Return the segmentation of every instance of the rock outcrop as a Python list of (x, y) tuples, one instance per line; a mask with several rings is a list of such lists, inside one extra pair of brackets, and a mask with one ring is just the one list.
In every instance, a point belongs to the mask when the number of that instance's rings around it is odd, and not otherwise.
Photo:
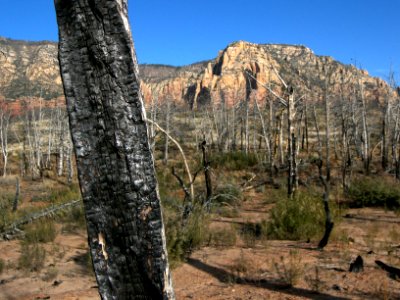
[[(142, 83), (142, 89), (146, 102), (156, 101), (160, 103), (167, 100), (173, 100), (176, 104), (195, 108), (210, 104), (217, 105), (224, 104), (231, 106), (246, 97), (250, 90), (254, 90), (252, 96), (263, 102), (269, 94), (267, 87), (283, 96), (283, 85), (279, 76), (283, 78), (286, 83), (294, 86), (298, 95), (304, 95), (311, 101), (318, 101), (322, 96), (327, 76), (329, 80), (329, 93), (332, 98), (338, 98), (341, 90), (345, 90), (350, 94), (360, 90), (361, 82), (366, 99), (381, 101), (388, 89), (387, 83), (380, 79), (369, 76), (367, 72), (350, 65), (343, 64), (330, 57), (315, 55), (311, 49), (300, 45), (256, 44), (240, 41), (231, 44), (221, 51), (215, 59), (180, 67), (161, 65), (140, 65), (140, 72)], [(9, 99), (15, 99), (23, 97), (42, 97), (50, 100), (63, 94), (57, 58), (57, 44), (52, 42), (27, 42), (0, 38), (0, 94)], [(251, 77), (245, 75), (245, 71), (251, 73)]]
[[(381, 79), (372, 77), (364, 70), (360, 70), (351, 65), (345, 65), (328, 56), (316, 56), (312, 50), (304, 46), (267, 44), (261, 45), (239, 41), (228, 46), (225, 50), (221, 51), (216, 59), (209, 63), (195, 84), (188, 88), (195, 91), (187, 102), (197, 106), (210, 102), (214, 104), (225, 103), (230, 106), (243, 99), (250, 90), (255, 90), (254, 96), (261, 101), (265, 100), (269, 93), (268, 88), (281, 95), (283, 94), (283, 84), (280, 76), (286, 84), (293, 86), (299, 96), (305, 95), (311, 101), (316, 101), (321, 98), (325, 88), (326, 79), (331, 97), (339, 98), (340, 89), (347, 90), (349, 94), (351, 90), (359, 90), (361, 82), (365, 97), (372, 100), (382, 101), (383, 96), (387, 90), (387, 83)], [(245, 75), (245, 72), (251, 73), (251, 77)], [(210, 98), (205, 99), (206, 95)]]
[(56, 43), (46, 41), (40, 42), (29, 42), (6, 39), (0, 37), (0, 94), (2, 94), (7, 98), (15, 99), (26, 96), (28, 97), (39, 96), (49, 99), (62, 95), (62, 84), (60, 76), (57, 55), (58, 51)]

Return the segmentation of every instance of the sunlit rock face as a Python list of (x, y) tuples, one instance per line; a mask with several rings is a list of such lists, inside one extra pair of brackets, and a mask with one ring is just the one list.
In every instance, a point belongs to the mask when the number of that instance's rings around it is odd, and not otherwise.
[[(252, 96), (262, 104), (270, 94), (266, 86), (281, 95), (285, 95), (283, 85), (278, 75), (288, 84), (294, 86), (299, 97), (305, 95), (309, 101), (319, 101), (322, 97), (326, 81), (328, 77), (329, 94), (332, 100), (341, 98), (340, 93), (357, 95), (362, 84), (364, 95), (367, 100), (383, 102), (389, 86), (383, 80), (369, 76), (368, 72), (339, 62), (330, 57), (315, 55), (311, 49), (301, 45), (257, 44), (240, 41), (231, 44), (219, 52), (215, 59), (180, 67), (144, 64), (140, 66), (140, 73), (142, 90), (146, 104), (155, 103), (161, 104), (167, 100), (178, 105), (194, 109), (209, 105), (217, 106), (222, 105), (231, 106), (244, 99), (252, 89)], [(57, 44), (52, 42), (27, 42), (0, 38), (0, 94), (9, 99), (17, 99), (27, 97), (41, 97), (47, 99), (53, 99), (63, 95), (57, 56)], [(251, 73), (253, 78), (247, 78), (244, 71)]]
[(58, 49), (57, 43), (47, 42), (27, 42), (0, 38), (0, 93), (7, 98), (15, 99), (26, 96), (29, 97), (42, 96), (43, 98), (52, 99), (63, 94), (61, 79), (59, 73), (59, 69), (57, 57)]

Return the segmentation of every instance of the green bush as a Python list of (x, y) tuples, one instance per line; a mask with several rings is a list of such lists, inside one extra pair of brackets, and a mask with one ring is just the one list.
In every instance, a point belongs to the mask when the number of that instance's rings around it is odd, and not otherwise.
[(267, 222), (264, 220), (260, 222), (247, 222), (242, 224), (241, 227), (240, 231), (242, 238), (244, 242), (247, 247), (253, 247), (256, 241), (259, 240), (265, 239), (267, 236)]
[(175, 267), (187, 256), (194, 250), (205, 244), (209, 239), (209, 234), (207, 228), (208, 228), (209, 220), (204, 211), (199, 208), (195, 208), (184, 225), (182, 223), (181, 214), (170, 207), (164, 207), (164, 217), (168, 254), (171, 267)]
[(0, 276), (4, 270), (5, 266), (5, 261), (4, 260), (0, 258)]
[(18, 262), (18, 267), (25, 270), (32, 271), (39, 271), (43, 268), (45, 261), (46, 256), (46, 252), (44, 248), (39, 244), (35, 243), (33, 244), (29, 244), (25, 242), (24, 241), (21, 245), (21, 253)]
[(269, 238), (288, 240), (294, 240), (311, 239), (317, 236), (322, 236), (324, 231), (325, 217), (322, 200), (321, 201), (322, 196), (318, 197), (308, 194), (299, 192), (292, 199), (284, 198), (279, 200), (276, 205), (271, 211), (271, 216), (267, 226), (267, 233)]
[(227, 204), (230, 206), (234, 206), (239, 205), (242, 199), (242, 192), (237, 186), (230, 184), (227, 184), (217, 187), (214, 193), (215, 196), (212, 199), (213, 204), (219, 206), (222, 204)]
[(210, 160), (213, 167), (217, 167), (224, 168), (228, 170), (240, 170), (252, 168), (258, 164), (257, 156), (253, 153), (244, 154), (246, 153), (239, 151), (237, 152), (220, 153), (211, 156)]
[(291, 250), (289, 253), (289, 259), (285, 260), (283, 256), (280, 257), (280, 263), (274, 262), (274, 266), (275, 270), (283, 284), (287, 285), (288, 287), (292, 287), (298, 283), (301, 277), (303, 277), (305, 266), (303, 262), (302, 263), (302, 258), (298, 251)]
[(42, 221), (35, 223), (37, 224), (32, 224), (26, 228), (25, 233), (25, 239), (24, 239), (27, 244), (42, 243), (53, 242), (57, 234), (57, 232), (54, 221), (52, 220), (44, 220)]
[(65, 203), (71, 201), (76, 200), (81, 198), (81, 196), (78, 184), (73, 184), (73, 185), (65, 187), (54, 189), (54, 188), (44, 194), (40, 195), (36, 195), (32, 197), (31, 201), (34, 202), (41, 202), (43, 201), (55, 204), (58, 203)]
[(287, 189), (285, 188), (272, 188), (274, 189), (269, 189), (264, 192), (265, 197), (263, 203), (266, 204), (271, 204), (276, 203), (281, 200), (279, 199), (283, 199), (287, 198)]
[(70, 209), (68, 213), (68, 220), (71, 222), (78, 224), (83, 227), (84, 227), (86, 223), (83, 205), (78, 205), (80, 206), (76, 206)]
[(236, 234), (236, 230), (231, 226), (227, 228), (219, 228), (210, 230), (210, 234), (209, 238), (210, 244), (211, 245), (218, 247), (225, 247), (234, 246), (236, 243), (237, 238)]
[(85, 218), (83, 205), (78, 205), (80, 206), (75, 206), (68, 210), (67, 210), (61, 215), (60, 220), (63, 223), (62, 232), (68, 232), (73, 233), (77, 232), (78, 229), (85, 229), (86, 222)]
[(396, 209), (400, 208), (400, 188), (398, 185), (383, 178), (365, 178), (353, 182), (347, 193), (348, 199), (350, 200), (349, 207), (384, 207), (390, 209)]
[(5, 227), (11, 222), (13, 218), (12, 213), (12, 202), (14, 198), (14, 195), (10, 193), (4, 193), (0, 194), (0, 231), (4, 230)]

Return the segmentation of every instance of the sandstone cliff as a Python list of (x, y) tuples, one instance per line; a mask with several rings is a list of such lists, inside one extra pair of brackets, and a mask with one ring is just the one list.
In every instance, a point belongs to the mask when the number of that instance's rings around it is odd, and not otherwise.
[[(364, 89), (365, 95), (368, 99), (382, 101), (382, 96), (387, 89), (387, 84), (383, 80), (369, 76), (367, 72), (350, 65), (345, 65), (327, 56), (319, 56), (314, 54), (312, 50), (304, 46), (271, 44), (256, 44), (240, 41), (231, 44), (221, 51), (214, 60), (197, 63), (188, 66), (178, 67), (162, 65), (140, 65), (140, 72), (142, 83), (142, 89), (146, 102), (157, 101), (161, 103), (166, 100), (173, 100), (176, 104), (194, 107), (210, 104), (217, 105), (224, 103), (230, 106), (243, 99), (250, 90), (256, 90), (251, 94), (261, 101), (265, 100), (269, 93), (263, 85), (266, 85), (279, 94), (283, 94), (283, 86), (279, 78), (278, 74), (289, 84), (295, 87), (297, 95), (305, 95), (311, 102), (320, 99), (324, 89), (326, 76), (329, 76), (329, 92), (332, 97), (338, 97), (341, 89), (346, 90), (350, 93), (359, 89), (361, 82)], [(40, 97), (51, 99), (63, 94), (57, 59), (57, 44), (50, 42), (27, 42), (0, 38), (0, 94), (9, 99), (14, 99), (24, 97)], [(250, 72), (254, 78), (245, 77), (244, 71)]]
[[(196, 91), (187, 97), (187, 102), (192, 103), (195, 107), (212, 101), (214, 104), (223, 103), (230, 105), (245, 98), (247, 91), (255, 90), (254, 96), (262, 102), (269, 93), (266, 86), (283, 96), (283, 84), (279, 76), (289, 85), (293, 86), (300, 97), (304, 95), (311, 101), (316, 101), (321, 98), (324, 90), (326, 77), (330, 96), (338, 99), (341, 89), (346, 90), (348, 94), (359, 89), (361, 83), (363, 87), (365, 97), (371, 100), (382, 101), (383, 95), (386, 91), (387, 85), (383, 80), (369, 76), (367, 72), (350, 65), (345, 65), (328, 56), (316, 56), (312, 50), (304, 46), (263, 44), (259, 45), (241, 41), (232, 44), (222, 51), (214, 61), (210, 62), (195, 84), (189, 87), (187, 91)], [(249, 72), (253, 77), (246, 77), (244, 71)]]

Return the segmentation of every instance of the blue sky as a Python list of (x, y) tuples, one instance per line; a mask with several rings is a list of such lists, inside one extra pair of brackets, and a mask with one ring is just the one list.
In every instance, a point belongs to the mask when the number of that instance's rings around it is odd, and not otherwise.
[[(129, 13), (139, 62), (183, 65), (215, 57), (219, 51), (233, 41), (242, 40), (258, 43), (273, 43), (302, 44), (308, 46), (317, 54), (330, 56), (345, 63), (351, 63), (355, 61), (375, 76), (386, 78), (391, 67), (397, 74), (397, 79), (400, 80), (400, 0), (280, 0), (204, 0), (200, 1), (180, 0), (163, 1), (159, 0), (129, 0)], [(53, 0), (0, 0), (0, 36), (28, 40), (57, 40), (57, 28)]]

